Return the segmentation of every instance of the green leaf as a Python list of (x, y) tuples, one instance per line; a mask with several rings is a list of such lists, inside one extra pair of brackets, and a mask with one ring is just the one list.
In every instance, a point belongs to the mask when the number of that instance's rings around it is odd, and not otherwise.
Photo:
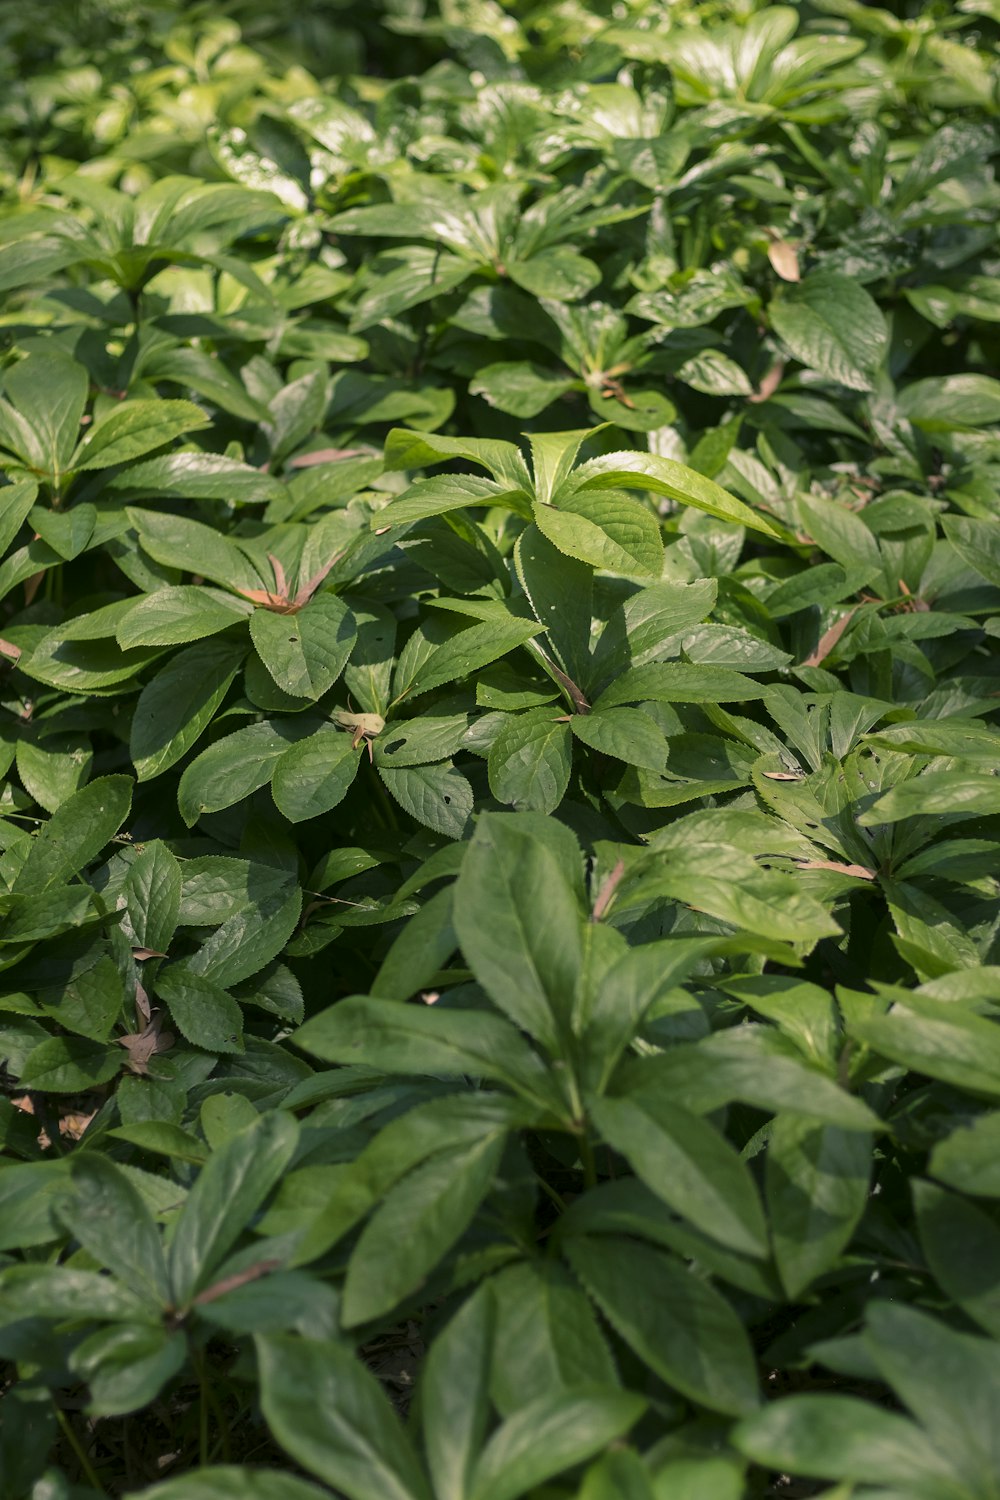
[(119, 1324), (94, 1333), (75, 1348), (69, 1360), (70, 1369), (89, 1385), (90, 1398), (87, 1409), (93, 1416), (121, 1416), (140, 1410), (156, 1399), (166, 1382), (179, 1371), (185, 1362), (187, 1348), (183, 1333), (162, 1328), (152, 1328), (145, 1324)]
[(586, 1386), (574, 1390), (552, 1393), (536, 1399), (507, 1419), (489, 1440), (475, 1466), (470, 1500), (514, 1500), (567, 1468), (584, 1461), (621, 1436), (639, 1420), (647, 1406), (642, 1397), (610, 1387)]
[(925, 432), (963, 431), (1000, 422), (1000, 381), (981, 374), (959, 373), (911, 382), (900, 393), (897, 402), (901, 415)]
[(423, 1073), (495, 1079), (527, 1097), (544, 1101), (550, 1107), (559, 1096), (541, 1061), (511, 1023), (489, 1013), (399, 1005), (396, 1001), (350, 996), (312, 1018), (294, 1034), (296, 1045), (326, 1061), (369, 1066), (389, 1073)]
[(821, 1275), (831, 1268), (847, 1245), (865, 1207), (868, 1196), (872, 1148), (870, 1139), (863, 1133), (817, 1123), (800, 1115), (780, 1114), (773, 1120), (767, 1146), (766, 1167), (767, 1200), (771, 1222), (775, 1259), (788, 1297), (794, 1300)]
[(468, 675), (498, 659), (541, 633), (543, 627), (535, 621), (512, 618), (492, 619), (464, 629), (434, 648), (396, 695), (396, 703), (407, 697), (414, 697)]
[(485, 1437), (490, 1413), (489, 1381), (495, 1314), (494, 1302), (489, 1285), (480, 1285), (432, 1342), (420, 1378), (420, 1412), (427, 1462), (437, 1500), (464, 1500), (469, 1490), (472, 1465)]
[(109, 491), (183, 499), (220, 500), (239, 505), (264, 504), (284, 498), (283, 486), (277, 479), (247, 464), (220, 454), (192, 451), (171, 453), (134, 464), (115, 476), (108, 485)]
[(667, 1204), (708, 1235), (737, 1252), (763, 1258), (768, 1252), (765, 1221), (758, 1195), (749, 1170), (736, 1151), (717, 1130), (694, 1113), (668, 1101), (645, 1095), (640, 1099), (607, 1097), (590, 1102), (590, 1113), (607, 1144), (625, 1156), (640, 1179)]
[(851, 1395), (828, 1394), (824, 1395), (793, 1395), (772, 1403), (758, 1415), (738, 1424), (731, 1439), (741, 1452), (766, 1468), (821, 1478), (886, 1484), (894, 1495), (900, 1483), (907, 1487), (903, 1493), (929, 1497), (955, 1493), (934, 1486), (950, 1479), (949, 1466), (915, 1424), (898, 1415)]
[(575, 1272), (607, 1318), (638, 1356), (670, 1386), (706, 1408), (734, 1416), (744, 1415), (758, 1406), (755, 1358), (743, 1325), (722, 1296), (676, 1258), (658, 1250), (612, 1235), (593, 1239), (577, 1237), (566, 1240), (564, 1250)]
[(4, 384), (5, 394), (22, 417), (28, 440), (26, 451), (14, 450), (34, 468), (40, 471), (55, 488), (60, 488), (65, 472), (69, 469), (89, 391), (89, 378), (85, 368), (64, 354), (49, 350), (33, 352), (6, 370)]
[(482, 397), (491, 407), (518, 417), (526, 418), (535, 416), (579, 384), (572, 376), (548, 371), (544, 367), (529, 361), (496, 362), (481, 368), (469, 386), (470, 394)]
[(169, 1283), (159, 1233), (146, 1204), (122, 1170), (105, 1157), (92, 1152), (75, 1154), (71, 1168), (72, 1191), (60, 1202), (59, 1211), (72, 1234), (101, 1267), (105, 1267), (154, 1310), (164, 1307), (169, 1303)]
[(773, 537), (777, 535), (770, 523), (710, 479), (691, 468), (674, 460), (654, 454), (635, 451), (621, 451), (603, 455), (584, 464), (574, 471), (571, 481), (575, 492), (621, 488), (636, 489), (659, 495), (704, 512), (721, 520), (748, 527)]
[(790, 353), (805, 366), (850, 389), (864, 391), (871, 390), (887, 349), (888, 339), (886, 324), (877, 304), (858, 282), (830, 271), (811, 274), (798, 286), (785, 290), (768, 308), (771, 324)]
[(1000, 1098), (1000, 1030), (993, 1021), (967, 1011), (953, 1003), (941, 1002), (915, 993), (894, 1004), (887, 1014), (865, 1013), (852, 1006), (845, 1016), (848, 1034), (883, 1056), (916, 1072), (990, 1098)]
[(160, 564), (209, 579), (232, 590), (254, 590), (262, 587), (262, 580), (240, 549), (218, 530), (188, 518), (129, 507), (126, 513), (139, 538), (143, 551)]
[(255, 646), (273, 680), (283, 692), (316, 701), (329, 689), (341, 674), (357, 638), (353, 617), (337, 597), (325, 591), (317, 595), (295, 614), (282, 614), (263, 609), (256, 609), (250, 617), (250, 632)]
[(125, 883), (128, 918), (136, 946), (166, 953), (174, 935), (179, 917), (182, 880), (180, 866), (176, 858), (163, 842), (155, 840), (145, 846), (131, 865)]
[(120, 619), (115, 635), (123, 650), (146, 646), (164, 646), (189, 643), (217, 633), (247, 618), (252, 610), (249, 604), (219, 590), (188, 585), (167, 586), (143, 597)]
[(94, 423), (72, 457), (71, 467), (78, 471), (107, 468), (129, 461), (165, 444), (183, 433), (211, 426), (210, 421), (199, 407), (188, 401), (158, 399), (126, 401), (104, 414)]
[(512, 260), (507, 269), (512, 281), (535, 296), (557, 298), (563, 301), (575, 301), (594, 289), (601, 281), (601, 272), (594, 262), (567, 246), (555, 246), (541, 251), (526, 260)]
[(468, 1146), (438, 1154), (409, 1174), (389, 1192), (364, 1229), (349, 1263), (344, 1289), (342, 1319), (345, 1329), (380, 1318), (421, 1288), (442, 1257), (466, 1229), (493, 1180), (504, 1146), (503, 1129)]
[(930, 771), (891, 787), (872, 805), (859, 814), (857, 821), (862, 827), (876, 827), (897, 822), (909, 817), (937, 814), (958, 817), (986, 816), (1000, 812), (1000, 779), (989, 773), (965, 773), (957, 771)]
[(130, 752), (139, 781), (148, 781), (160, 775), (184, 756), (209, 725), (233, 681), (246, 653), (246, 646), (229, 640), (208, 640), (189, 647), (172, 658), (142, 690), (133, 716), (130, 739)]
[(969, 1124), (960, 1123), (942, 1140), (935, 1145), (930, 1156), (929, 1170), (934, 1177), (959, 1191), (981, 1196), (1000, 1197), (1000, 1110), (981, 1115)]
[(239, 1053), (243, 1051), (243, 1020), (241, 1008), (222, 988), (196, 973), (195, 974), (181, 961), (161, 970), (157, 976), (155, 986), (157, 995), (167, 1003), (171, 1017), (178, 1030), (186, 1040), (208, 1051), (220, 1053)]
[(588, 1385), (616, 1386), (619, 1382), (615, 1362), (590, 1301), (566, 1268), (554, 1262), (537, 1259), (506, 1267), (490, 1283), (498, 1305), (491, 1390), (495, 1405), (505, 1418), (538, 1398)]
[[(525, 529), (517, 540), (514, 555), (518, 578), (537, 620), (546, 628), (546, 650), (551, 650), (564, 671), (579, 685), (587, 685), (590, 669), (590, 637), (593, 608), (593, 573), (590, 567), (558, 551), (533, 524)], [(540, 468), (543, 455), (537, 454), (534, 462)], [(554, 483), (558, 478), (558, 470), (550, 478)]]
[(18, 894), (31, 895), (38, 894), (76, 874), (97, 857), (123, 824), (130, 810), (133, 786), (131, 779), (124, 776), (100, 777), (64, 801), (39, 830), (33, 840), (26, 859), (14, 880), (12, 889)]
[(544, 814), (552, 813), (562, 800), (569, 781), (572, 757), (570, 727), (552, 706), (530, 709), (525, 713), (507, 715), (489, 750), (488, 767), (490, 791), (499, 802), (508, 804), (518, 810), (527, 809)]
[(768, 690), (737, 671), (722, 667), (696, 666), (683, 663), (664, 663), (634, 667), (626, 671), (603, 692), (593, 706), (595, 711), (600, 712), (617, 705), (650, 701), (669, 703), (714, 703), (747, 701), (765, 696)]
[(470, 783), (449, 761), (438, 765), (392, 768), (380, 765), (378, 774), (386, 789), (405, 811), (418, 822), (449, 839), (462, 839), (466, 834), (474, 806), (474, 795)]
[(668, 741), (651, 717), (638, 708), (612, 707), (588, 714), (574, 714), (570, 721), (570, 727), (575, 738), (600, 754), (612, 756), (627, 763), (657, 772), (663, 772), (668, 756)]
[(948, 540), (963, 560), (992, 585), (1000, 588), (1000, 541), (995, 522), (979, 520), (967, 517), (950, 515), (942, 518), (942, 526)]
[(958, 1332), (911, 1306), (878, 1300), (869, 1309), (864, 1341), (878, 1369), (926, 1429), (942, 1457), (948, 1459), (970, 1493), (987, 1493), (1000, 1468), (1000, 1445), (990, 1393), (1000, 1379), (1000, 1347), (996, 1342)]
[(303, 732), (307, 732), (313, 724), (278, 719), (251, 724), (224, 737), (202, 751), (184, 770), (178, 788), (178, 811), (190, 828), (203, 814), (219, 811), (247, 798), (270, 780), (278, 764)]
[(363, 750), (355, 749), (348, 734), (334, 730), (331, 725), (286, 749), (275, 762), (272, 777), (272, 795), (280, 812), (295, 823), (326, 813), (341, 802), (355, 779)]
[(516, 1024), (557, 1054), (567, 1030), (575, 990), (582, 966), (582, 918), (576, 896), (551, 847), (521, 828), (514, 815), (498, 814), (481, 816), (455, 886), (454, 924), (464, 955), (492, 999)]
[(297, 1463), (353, 1500), (429, 1500), (429, 1490), (410, 1444), (376, 1378), (361, 1365), (350, 1350), (339, 1344), (295, 1338), (285, 1334), (257, 1337), (262, 1410), (272, 1434)]
[(660, 577), (663, 561), (663, 545), (658, 520), (642, 502), (609, 488), (582, 490), (569, 496), (560, 496), (556, 504), (536, 504), (534, 512), (535, 524), (548, 541), (561, 552), (597, 568), (634, 577)]
[(77, 1036), (56, 1036), (41, 1042), (31, 1050), (19, 1072), (19, 1081), (23, 1087), (42, 1093), (76, 1094), (90, 1092), (114, 1078), (122, 1067), (123, 1059), (120, 1053), (100, 1042)]
[(250, 867), (247, 889), (248, 900), (222, 923), (187, 962), (189, 969), (214, 982), (231, 986), (257, 973), (281, 952), (298, 923), (303, 898), (298, 885), (283, 871), (258, 865)]
[(1000, 1335), (1000, 1230), (990, 1213), (955, 1193), (947, 1192), (932, 1183), (916, 1180), (912, 1187), (921, 1245), (932, 1273), (945, 1293), (970, 1318), (997, 1339)]
[(292, 1116), (277, 1109), (259, 1119), (215, 1150), (197, 1179), (184, 1204), (168, 1252), (169, 1275), (175, 1303), (184, 1306), (210, 1284), (212, 1274), (285, 1172), (298, 1140), (298, 1124)]
[(134, 1500), (325, 1500), (327, 1492), (304, 1480), (275, 1469), (254, 1469), (241, 1465), (233, 1466), (205, 1467), (134, 1493)]

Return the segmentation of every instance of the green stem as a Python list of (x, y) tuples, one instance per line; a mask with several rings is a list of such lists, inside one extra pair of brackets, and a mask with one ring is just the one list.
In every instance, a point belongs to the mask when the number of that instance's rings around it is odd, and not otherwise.
[(71, 1424), (62, 1409), (56, 1406), (56, 1414), (59, 1425), (64, 1435), (76, 1457), (83, 1477), (89, 1485), (101, 1495), (106, 1496), (106, 1491), (100, 1481), (85, 1450), (79, 1440)]
[(580, 1138), (580, 1155), (583, 1166), (585, 1187), (590, 1188), (597, 1185), (596, 1163), (592, 1144), (588, 1132), (584, 1131)]

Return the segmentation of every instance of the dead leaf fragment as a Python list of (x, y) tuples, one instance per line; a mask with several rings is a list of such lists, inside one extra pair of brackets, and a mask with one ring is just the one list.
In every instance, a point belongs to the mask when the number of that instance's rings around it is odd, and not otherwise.
[(851, 609), (823, 634), (814, 652), (801, 663), (802, 666), (819, 666), (833, 650), (846, 630), (853, 618), (855, 610)]
[(295, 469), (305, 468), (349, 458), (370, 456), (369, 450), (355, 449), (322, 448), (299, 456), (290, 461), (289, 467)]
[(876, 880), (877, 872), (863, 865), (818, 859), (812, 860), (795, 860), (796, 865), (802, 869), (823, 869), (866, 880)]
[(21, 648), (9, 642), (4, 639), (0, 638), (0, 655), (13, 662), (17, 662), (21, 654)]
[(776, 392), (782, 380), (785, 366), (783, 360), (778, 360), (767, 372), (762, 379), (758, 390), (748, 397), (749, 402), (756, 404), (766, 401)]
[(773, 238), (768, 246), (767, 257), (777, 276), (786, 282), (797, 283), (801, 280), (801, 275), (796, 247), (792, 243), (780, 238)]
[[(140, 1077), (148, 1073), (151, 1056), (158, 1052), (168, 1052), (177, 1040), (171, 1032), (163, 1031), (163, 1011), (150, 1011), (150, 1016), (142, 1031), (132, 1032), (117, 1038), (118, 1047), (125, 1047), (128, 1057), (126, 1066), (131, 1073), (138, 1073)], [(140, 1005), (136, 998), (136, 1011)]]

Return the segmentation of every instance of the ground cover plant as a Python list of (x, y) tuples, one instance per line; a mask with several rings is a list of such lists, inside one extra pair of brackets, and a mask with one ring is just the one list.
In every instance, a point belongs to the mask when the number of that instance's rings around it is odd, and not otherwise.
[(260, 0), (58, 0), (0, 14), (0, 758), (0, 1497), (4, 1500), (387, 1500), (707, 1500), (818, 1495), (837, 1500), (998, 1500), (1000, 1490), (1000, 386), (997, 5), (530, 0), (299, 6), (291, 20)]

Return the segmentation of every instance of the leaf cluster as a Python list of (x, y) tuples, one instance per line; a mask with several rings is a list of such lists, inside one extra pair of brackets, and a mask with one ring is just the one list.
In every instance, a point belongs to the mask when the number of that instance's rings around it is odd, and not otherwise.
[(0, 17), (8, 57), (0, 117), (0, 1500), (322, 1500), (758, 1500), (790, 1491), (838, 1500), (997, 1500), (1000, 1367), (1000, 388), (996, 5), (887, 5), (446, 0), (346, 9), (118, 0)]

